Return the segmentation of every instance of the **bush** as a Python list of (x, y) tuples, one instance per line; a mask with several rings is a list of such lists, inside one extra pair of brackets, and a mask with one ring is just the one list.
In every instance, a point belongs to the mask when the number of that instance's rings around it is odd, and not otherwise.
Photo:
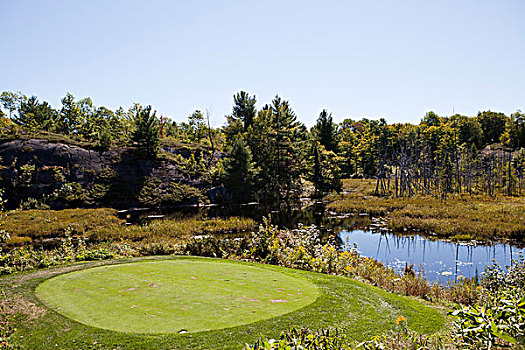
[(46, 210), (50, 208), (49, 205), (46, 204), (44, 200), (40, 200), (30, 197), (26, 200), (21, 202), (19, 208), (19, 210), (28, 210), (33, 209), (42, 210)]
[(451, 315), (456, 317), (455, 328), (457, 333), (462, 339), (465, 346), (477, 348), (484, 348), (489, 349), (493, 347), (513, 345), (525, 345), (525, 292), (516, 288), (513, 288), (490, 295), (488, 298), (473, 306), (465, 306), (452, 312)]
[(292, 328), (287, 332), (283, 332), (278, 339), (261, 339), (257, 341), (252, 345), (246, 345), (245, 350), (289, 350), (294, 349), (329, 350), (334, 349), (342, 350), (351, 348), (344, 334), (337, 330), (325, 329), (321, 329), (315, 332), (309, 330), (304, 328), (300, 329)]

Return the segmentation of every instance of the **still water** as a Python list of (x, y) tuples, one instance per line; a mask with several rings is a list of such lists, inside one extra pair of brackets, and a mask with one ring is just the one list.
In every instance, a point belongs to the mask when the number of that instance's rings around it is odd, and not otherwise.
[[(428, 280), (444, 282), (451, 281), (461, 276), (466, 277), (473, 277), (482, 273), (487, 265), (491, 265), (495, 259), (502, 267), (510, 265), (512, 261), (520, 258), (520, 254), (525, 256), (525, 250), (508, 244), (480, 245), (433, 240), (418, 235), (404, 236), (391, 233), (385, 229), (385, 222), (378, 218), (371, 218), (366, 215), (351, 215), (344, 217), (328, 215), (323, 210), (317, 211), (312, 208), (305, 210), (286, 212), (272, 212), (271, 218), (272, 223), (281, 227), (294, 228), (300, 223), (304, 225), (310, 225), (314, 224), (328, 234), (337, 234), (343, 243), (348, 245), (349, 249), (356, 245), (359, 253), (364, 256), (371, 257), (393, 268), (397, 271), (401, 271), (408, 265), (413, 264), (415, 272), (423, 271)], [(152, 219), (165, 218), (175, 219), (188, 216), (227, 217), (231, 215), (250, 217), (260, 222), (262, 217), (267, 213), (252, 205), (234, 206), (189, 207), (163, 211), (153, 210), (126, 212), (129, 223), (143, 223)], [(237, 233), (242, 236), (248, 233)]]
[(525, 254), (525, 250), (506, 244), (482, 245), (473, 245), (428, 239), (418, 235), (408, 236), (400, 236), (385, 231), (381, 232), (375, 232), (363, 230), (356, 230), (346, 231), (339, 231), (340, 239), (351, 248), (356, 244), (358, 253), (364, 256), (373, 258), (393, 268), (397, 271), (402, 271), (406, 265), (413, 264), (416, 271), (424, 271), (427, 280), (445, 282), (460, 277), (473, 277), (482, 273), (487, 265), (491, 265), (495, 259), (502, 267), (511, 265), (512, 261), (520, 258), (520, 254)]

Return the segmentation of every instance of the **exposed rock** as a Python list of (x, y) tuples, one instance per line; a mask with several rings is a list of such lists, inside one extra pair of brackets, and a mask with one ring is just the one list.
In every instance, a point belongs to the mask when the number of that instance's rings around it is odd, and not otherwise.
[[(8, 198), (8, 206), (13, 209), (28, 198), (42, 199), (45, 195), (53, 209), (68, 206), (110, 206), (118, 208), (126, 208), (139, 205), (138, 196), (147, 178), (159, 179), (159, 191), (167, 189), (171, 182), (181, 183), (204, 189), (210, 184), (201, 180), (199, 176), (190, 176), (176, 164), (165, 160), (161, 161), (141, 159), (128, 149), (114, 148), (104, 151), (89, 150), (84, 148), (41, 140), (16, 140), (0, 143), (0, 185), (4, 190), (4, 198)], [(174, 147), (164, 147), (165, 151), (187, 158), (191, 156), (191, 149), (180, 150)], [(66, 197), (70, 192), (75, 193), (70, 197)]]

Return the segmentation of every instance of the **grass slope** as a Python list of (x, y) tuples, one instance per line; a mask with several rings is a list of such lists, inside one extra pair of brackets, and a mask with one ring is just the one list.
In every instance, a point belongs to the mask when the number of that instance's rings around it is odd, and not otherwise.
[(278, 272), (253, 266), (200, 260), (179, 259), (104, 266), (61, 275), (46, 281), (37, 287), (37, 295), (49, 305), (62, 314), (87, 325), (117, 331), (139, 333), (159, 333), (196, 332), (237, 326), (277, 316), (298, 309), (315, 301), (318, 295), (315, 285), (303, 279)]
[[(41, 312), (28, 312), (30, 316), (20, 317), (16, 337), (18, 343), (25, 349), (46, 349), (50, 348), (73, 349), (126, 349), (131, 348), (152, 349), (241, 349), (245, 343), (251, 343), (261, 336), (272, 338), (277, 336), (291, 325), (308, 327), (312, 329), (335, 327), (342, 329), (350, 339), (359, 340), (367, 339), (395, 327), (395, 320), (399, 314), (407, 318), (409, 327), (415, 330), (427, 333), (441, 330), (447, 320), (440, 312), (415, 300), (383, 291), (348, 278), (321, 274), (272, 266), (212, 259), (187, 257), (174, 257), (167, 261), (208, 262), (212, 261), (218, 264), (238, 265), (239, 269), (255, 266), (268, 272), (283, 274), (306, 281), (315, 285), (319, 294), (314, 302), (302, 308), (272, 318), (234, 327), (194, 333), (178, 334), (142, 334), (111, 331), (84, 325), (48, 308), (46, 315)], [(30, 305), (34, 302), (34, 307), (41, 309), (45, 307), (35, 294), (35, 290), (40, 283), (52, 277), (75, 270), (81, 270), (95, 266), (143, 261), (165, 261), (165, 257), (156, 259), (131, 259), (120, 261), (91, 263), (55, 269), (44, 270), (1, 278), (0, 285), (19, 305)], [(32, 319), (31, 314), (37, 315)]]

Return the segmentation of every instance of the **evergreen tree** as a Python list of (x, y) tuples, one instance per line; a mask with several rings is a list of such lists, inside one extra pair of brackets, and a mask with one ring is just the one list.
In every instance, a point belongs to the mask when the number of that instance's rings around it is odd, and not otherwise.
[(222, 177), (222, 181), (231, 194), (233, 201), (240, 203), (244, 203), (253, 199), (254, 189), (254, 182), (257, 172), (254, 165), (249, 147), (245, 145), (243, 139), (240, 137), (235, 137), (231, 146), (228, 151), (228, 155), (223, 162), (223, 166), (224, 172)]
[(314, 136), (327, 151), (337, 151), (337, 125), (333, 122), (331, 112), (329, 115), (325, 108), (320, 114), (316, 124), (312, 129), (312, 133)]
[(322, 167), (320, 154), (319, 149), (316, 142), (314, 140), (312, 149), (313, 157), (313, 173), (312, 180), (314, 187), (314, 193), (313, 198), (317, 199), (322, 198), (325, 186), (324, 180), (321, 167)]
[(309, 160), (307, 175), (314, 186), (313, 198), (319, 199), (323, 197), (325, 193), (335, 190), (340, 191), (342, 187), (341, 172), (339, 167), (340, 159), (333, 151), (328, 151), (317, 140), (311, 140), (307, 156)]
[(295, 114), (287, 101), (283, 101), (280, 97), (276, 96), (271, 106), (266, 105), (259, 114), (254, 130), (259, 135), (254, 148), (258, 154), (256, 160), (261, 169), (262, 196), (267, 203), (277, 207), (284, 205), (289, 208), (298, 201), (300, 190), (300, 180), (303, 169), (303, 163), (304, 159), (301, 155), (306, 139), (306, 131), (305, 126), (298, 122)]
[(253, 128), (257, 113), (255, 106), (256, 100), (255, 96), (251, 97), (248, 93), (242, 91), (233, 96), (234, 100), (233, 110), (231, 115), (226, 116), (227, 121), (227, 125), (224, 129), (227, 144), (231, 145), (236, 136), (248, 132), (249, 128)]
[(77, 104), (74, 99), (74, 95), (67, 93), (65, 97), (61, 100), (62, 106), (58, 116), (58, 126), (61, 132), (65, 134), (69, 134), (77, 132), (80, 120), (80, 110)]
[(39, 128), (45, 130), (49, 130), (53, 127), (56, 117), (56, 111), (46, 102), (40, 103), (35, 95), (30, 98), (21, 102), (20, 106), (19, 115), (13, 119), (19, 125), (34, 129), (35, 128)]
[(200, 110), (197, 110), (191, 114), (188, 118), (188, 122), (190, 135), (190, 139), (193, 141), (199, 142), (205, 137), (206, 133), (206, 127), (205, 118), (203, 114)]
[(142, 155), (149, 158), (155, 158), (159, 149), (160, 145), (159, 122), (158, 118), (156, 116), (156, 112), (151, 113), (151, 105), (146, 107), (137, 109), (134, 120), (135, 126), (135, 130), (132, 137), (137, 151)]
[(233, 117), (241, 121), (243, 125), (244, 131), (246, 131), (252, 125), (257, 112), (255, 107), (256, 101), (256, 96), (251, 97), (247, 92), (241, 91), (234, 96)]
[(422, 124), (424, 124), (428, 126), (439, 126), (441, 123), (439, 116), (434, 112), (432, 111), (428, 112), (427, 112), (425, 116), (422, 120)]

